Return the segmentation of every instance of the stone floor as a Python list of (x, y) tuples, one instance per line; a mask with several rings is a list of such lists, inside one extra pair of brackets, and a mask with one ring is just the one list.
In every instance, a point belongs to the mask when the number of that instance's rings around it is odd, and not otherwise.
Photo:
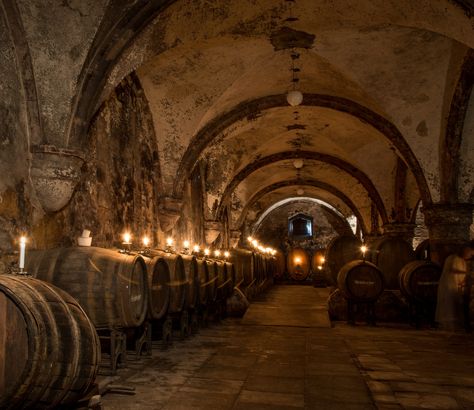
[(324, 289), (299, 286), (276, 286), (257, 302), (253, 303), (243, 319), (227, 319), (200, 332), (184, 342), (177, 342), (167, 351), (154, 353), (153, 359), (132, 364), (120, 371), (117, 383), (136, 388), (136, 395), (105, 394), (101, 402), (106, 410), (151, 409), (303, 409), (474, 409), (474, 338), (469, 335), (427, 330), (418, 331), (403, 327), (367, 327), (363, 325), (352, 327), (339, 323), (331, 328), (325, 308), (327, 293)]

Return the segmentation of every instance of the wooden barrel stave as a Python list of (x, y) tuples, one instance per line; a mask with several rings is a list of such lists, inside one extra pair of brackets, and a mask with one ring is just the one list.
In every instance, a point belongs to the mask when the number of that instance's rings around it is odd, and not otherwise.
[(163, 258), (166, 262), (169, 268), (170, 276), (169, 286), (170, 294), (168, 312), (173, 314), (181, 312), (185, 307), (187, 282), (184, 262), (182, 256), (177, 254), (166, 252), (159, 250), (151, 250), (150, 253), (154, 257), (158, 256)]
[(209, 285), (208, 289), (209, 291), (208, 295), (209, 299), (209, 302), (214, 302), (217, 300), (218, 296), (218, 267), (214, 260), (206, 260), (207, 265), (208, 263), (209, 279)]
[(384, 280), (382, 272), (372, 263), (360, 260), (355, 260), (345, 264), (340, 270), (338, 276), (338, 287), (347, 299), (359, 302), (375, 302), (384, 290)]
[(208, 304), (209, 294), (209, 270), (207, 262), (205, 260), (199, 259), (197, 262), (198, 266), (199, 278), (199, 290), (198, 294), (199, 296), (198, 300), (200, 305), (205, 306)]
[[(0, 377), (0, 408), (8, 409), (25, 408), (43, 409), (73, 403), (82, 397), (89, 389), (96, 376), (100, 359), (100, 346), (95, 329), (83, 310), (73, 298), (58, 288), (33, 278), (26, 278), (0, 274), (0, 315), (5, 314), (0, 323), (0, 359), (0, 365), (5, 367), (0, 372), (4, 377)], [(10, 344), (4, 336), (6, 328), (10, 336)], [(9, 387), (5, 390), (5, 381)]]
[(164, 317), (168, 311), (170, 296), (170, 289), (169, 285), (170, 281), (170, 274), (169, 267), (165, 259), (160, 256), (156, 256), (154, 257), (147, 257), (145, 258), (148, 274), (149, 305), (148, 310), (148, 315), (151, 319), (158, 320)]
[(60, 248), (51, 250), (30, 252), (26, 268), (28, 272), (37, 278), (53, 284), (70, 294), (77, 299), (89, 317), (97, 328), (130, 327), (137, 327), (144, 321), (148, 306), (147, 271), (145, 262), (141, 256), (135, 255), (122, 254), (117, 251), (93, 247)]
[(199, 288), (199, 273), (197, 261), (196, 256), (182, 255), (183, 260), (185, 268), (186, 278), (187, 283), (186, 292), (186, 300), (185, 304), (186, 308), (193, 309), (197, 306), (198, 300)]

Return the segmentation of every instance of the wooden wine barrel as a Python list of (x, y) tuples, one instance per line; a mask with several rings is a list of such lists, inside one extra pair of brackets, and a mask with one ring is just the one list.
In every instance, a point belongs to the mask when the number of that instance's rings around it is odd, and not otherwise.
[(29, 277), (23, 277), (1, 274), (0, 279), (0, 408), (5, 410), (30, 408), (35, 409), (48, 409), (61, 405), (65, 406), (74, 404), (87, 393), (96, 377), (100, 360), (100, 346), (98, 337), (93, 325), (77, 301), (65, 292), (48, 283)]
[(149, 302), (148, 315), (151, 319), (157, 320), (163, 318), (166, 314), (168, 310), (170, 298), (170, 274), (169, 267), (165, 259), (159, 255), (154, 257), (145, 257), (146, 265), (147, 265), (148, 277)]
[(327, 248), (325, 258), (327, 277), (328, 282), (332, 285), (337, 286), (337, 279), (339, 271), (345, 264), (351, 261), (356, 260), (361, 258), (361, 254), (360, 247), (363, 245), (360, 239), (353, 235), (342, 235), (332, 240)]
[(158, 256), (163, 258), (166, 262), (169, 268), (170, 277), (169, 286), (170, 293), (168, 313), (179, 313), (185, 308), (187, 285), (185, 267), (183, 259), (180, 255), (159, 250), (151, 250), (150, 254), (155, 257)]
[(187, 285), (186, 288), (186, 298), (185, 307), (189, 309), (194, 309), (197, 305), (198, 301), (199, 289), (199, 273), (197, 261), (196, 256), (182, 255), (183, 260), (185, 268)]
[(243, 249), (234, 249), (231, 256), (231, 260), (235, 267), (238, 276), (240, 276), (244, 279), (242, 283), (243, 287), (250, 285), (254, 281), (255, 277), (255, 255), (253, 252)]
[(289, 251), (287, 258), (287, 265), (289, 274), (292, 279), (300, 281), (305, 280), (309, 274), (310, 270), (310, 260), (308, 254), (304, 249), (300, 248), (294, 248)]
[(340, 270), (338, 276), (338, 287), (346, 298), (356, 302), (372, 302), (377, 300), (384, 290), (384, 279), (381, 271), (373, 263), (360, 260), (354, 260), (344, 265)]
[(438, 284), (441, 276), (442, 269), (438, 264), (428, 261), (422, 261), (418, 260), (410, 262), (401, 269), (399, 277), (400, 289), (403, 295), (409, 300), (419, 302), (435, 302), (437, 299)]
[(219, 300), (223, 300), (227, 297), (228, 293), (228, 287), (229, 281), (226, 263), (217, 260), (214, 262), (217, 267), (217, 296)]
[(209, 302), (211, 303), (216, 301), (218, 297), (218, 267), (215, 261), (207, 259), (206, 262), (208, 265), (209, 277), (209, 281), (208, 294)]
[(60, 248), (42, 251), (33, 251), (28, 254), (26, 270), (37, 278), (53, 284), (71, 294), (80, 304), (97, 328), (134, 327), (141, 325), (146, 317), (148, 306), (147, 268), (144, 259), (140, 255), (124, 254), (114, 250), (92, 247), (72, 247), (70, 248)]
[(200, 306), (205, 306), (208, 304), (209, 294), (209, 273), (208, 264), (205, 260), (199, 259), (197, 262), (198, 267), (199, 279), (199, 287), (198, 298)]
[(399, 271), (408, 263), (415, 260), (415, 254), (412, 247), (406, 241), (401, 238), (393, 237), (386, 237), (376, 240), (371, 246), (370, 253), (372, 262), (376, 264), (384, 276), (386, 289), (399, 289)]
[(325, 263), (325, 256), (326, 250), (324, 249), (319, 249), (321, 250), (316, 250), (313, 254), (311, 260), (311, 268), (313, 272), (314, 272), (318, 271), (320, 266), (322, 267)]
[(226, 265), (229, 282), (228, 284), (228, 288), (227, 292), (229, 296), (231, 295), (234, 287), (237, 282), (237, 275), (234, 264), (228, 261), (225, 262)]

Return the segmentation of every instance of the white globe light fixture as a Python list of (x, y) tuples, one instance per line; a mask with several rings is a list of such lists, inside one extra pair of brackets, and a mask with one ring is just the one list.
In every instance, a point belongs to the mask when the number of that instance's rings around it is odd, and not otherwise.
[(301, 104), (303, 100), (303, 94), (298, 90), (292, 90), (287, 93), (287, 102), (288, 102), (290, 106), (297, 106)]

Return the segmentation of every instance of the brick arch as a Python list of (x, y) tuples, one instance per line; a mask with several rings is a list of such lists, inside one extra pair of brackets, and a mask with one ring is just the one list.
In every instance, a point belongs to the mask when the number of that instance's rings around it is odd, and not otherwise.
[(284, 187), (295, 186), (307, 186), (319, 188), (332, 194), (341, 200), (354, 214), (360, 223), (361, 229), (364, 234), (367, 232), (366, 226), (363, 218), (358, 209), (349, 197), (341, 191), (331, 185), (316, 179), (293, 179), (272, 184), (262, 189), (253, 195), (244, 207), (238, 221), (237, 226), (241, 226), (249, 210), (255, 203), (266, 195)]
[(219, 205), (216, 212), (216, 216), (218, 217), (229, 200), (232, 193), (241, 182), (255, 171), (273, 163), (284, 160), (302, 158), (300, 159), (314, 160), (330, 164), (354, 177), (366, 190), (370, 198), (375, 205), (380, 216), (384, 224), (389, 222), (386, 209), (381, 197), (374, 185), (367, 175), (351, 164), (339, 158), (326, 154), (310, 151), (285, 151), (263, 157), (249, 164), (234, 176), (230, 183), (226, 186)]
[[(351, 115), (370, 125), (386, 137), (388, 142), (398, 150), (399, 155), (405, 162), (414, 175), (424, 204), (431, 204), (432, 200), (428, 185), (419, 162), (401, 133), (396, 126), (379, 114), (351, 100), (335, 96), (319, 94), (304, 94), (303, 106), (324, 107)], [(241, 120), (255, 118), (260, 112), (279, 107), (288, 107), (285, 94), (268, 96), (238, 104), (234, 109), (215, 118), (200, 130), (192, 139), (180, 163), (176, 176), (173, 191), (173, 195), (179, 199), (182, 195), (185, 181), (203, 152), (222, 132), (233, 124)]]

